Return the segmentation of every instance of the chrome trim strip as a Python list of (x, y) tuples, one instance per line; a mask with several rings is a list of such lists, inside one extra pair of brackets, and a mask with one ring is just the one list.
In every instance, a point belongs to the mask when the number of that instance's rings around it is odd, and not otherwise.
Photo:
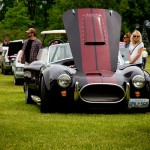
[[(108, 83), (91, 83), (93, 84), (88, 84), (82, 87), (79, 93), (79, 95), (81, 99), (82, 100), (88, 103), (93, 103), (97, 104), (95, 103), (100, 104), (115, 104), (121, 102), (123, 99), (124, 101), (125, 95), (126, 97), (126, 92), (123, 88), (122, 86), (116, 84), (110, 83), (112, 84)], [(91, 101), (93, 102), (87, 101), (86, 100), (82, 98), (80, 94), (85, 87), (89, 86), (90, 85), (110, 85), (117, 86), (122, 89), (123, 93), (124, 91), (124, 97), (123, 95), (122, 99), (118, 100), (120, 101), (114, 102), (95, 102)]]

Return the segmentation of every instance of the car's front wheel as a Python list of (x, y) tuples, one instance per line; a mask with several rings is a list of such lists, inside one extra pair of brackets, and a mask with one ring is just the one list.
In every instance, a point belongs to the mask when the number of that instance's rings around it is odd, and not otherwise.
[(33, 104), (34, 103), (31, 97), (32, 93), (32, 91), (29, 87), (28, 89), (28, 86), (24, 85), (25, 86), (27, 87), (24, 87), (25, 95), (25, 100), (26, 104)]
[(2, 74), (7, 75), (7, 71), (3, 68), (2, 69)]
[(2, 67), (1, 66), (2, 74), (4, 74), (3, 71), (4, 71)]
[(45, 82), (43, 77), (42, 76), (41, 83), (41, 108), (40, 109), (41, 113), (47, 113), (50, 109), (51, 105), (50, 107), (50, 92), (47, 90)]
[(13, 79), (14, 85), (19, 85), (19, 81), (20, 80), (16, 79), (15, 75)]

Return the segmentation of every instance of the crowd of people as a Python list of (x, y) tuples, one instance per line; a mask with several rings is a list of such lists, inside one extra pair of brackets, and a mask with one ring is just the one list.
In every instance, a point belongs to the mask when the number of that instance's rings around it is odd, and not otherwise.
[[(148, 56), (148, 51), (147, 53), (145, 46), (144, 48), (144, 44), (142, 41), (142, 36), (140, 32), (141, 31), (135, 30), (132, 34), (129, 32), (124, 34), (123, 41), (125, 44), (125, 49), (126, 47), (129, 51), (129, 63), (137, 66), (143, 69), (145, 69), (146, 65), (147, 58)], [(22, 49), (22, 53), (20, 56), (19, 61), (23, 63), (25, 63), (25, 65), (29, 65), (31, 62), (35, 61), (37, 56), (38, 52), (42, 46), (42, 42), (38, 39), (36, 37), (36, 30), (33, 28), (29, 28), (26, 32), (28, 39), (25, 40)], [(9, 45), (9, 41), (6, 39), (4, 39), (3, 44), (2, 42), (1, 46), (7, 46)]]
[(141, 69), (145, 69), (146, 65), (146, 61), (148, 56), (148, 51), (147, 53), (145, 46), (144, 48), (144, 44), (142, 40), (142, 36), (140, 32), (141, 31), (135, 30), (134, 30), (132, 34), (129, 32), (124, 34), (123, 41), (125, 44), (125, 49), (126, 47), (129, 51), (129, 64), (132, 64), (137, 66), (141, 68)]

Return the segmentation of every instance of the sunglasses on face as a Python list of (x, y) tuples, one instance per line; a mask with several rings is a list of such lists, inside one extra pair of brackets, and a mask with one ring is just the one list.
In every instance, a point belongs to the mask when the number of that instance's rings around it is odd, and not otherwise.
[(124, 39), (126, 38), (130, 38), (128, 37), (124, 37)]
[(134, 36), (132, 37), (137, 37), (137, 38), (141, 36), (132, 35)]

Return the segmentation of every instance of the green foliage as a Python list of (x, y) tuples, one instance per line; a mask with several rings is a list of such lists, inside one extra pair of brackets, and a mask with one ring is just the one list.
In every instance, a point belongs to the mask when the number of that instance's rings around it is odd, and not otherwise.
[(49, 30), (60, 29), (64, 29), (64, 26), (62, 20), (62, 15), (66, 10), (71, 9), (75, 7), (75, 5), (73, 1), (71, 2), (67, 0), (55, 0), (55, 5), (53, 5), (51, 9), (50, 8), (48, 12), (49, 14), (48, 20), (49, 24), (48, 28)]
[(9, 29), (13, 30), (14, 29), (24, 29), (28, 26), (32, 25), (33, 23), (33, 21), (30, 21), (28, 16), (27, 15), (27, 10), (25, 6), (24, 7), (23, 3), (16, 3), (16, 5), (12, 8), (8, 8), (10, 9), (6, 12), (5, 17), (6, 18), (2, 21), (0, 25), (1, 25), (1, 28)]
[(5, 17), (5, 18), (0, 24), (0, 29), (4, 29), (2, 30), (6, 32), (1, 32), (0, 35), (2, 41), (2, 38), (9, 37), (9, 40), (18, 39), (24, 38), (24, 34), (26, 30), (29, 27), (27, 26), (31, 26), (34, 22), (35, 21), (30, 21), (28, 16), (27, 15), (27, 9), (23, 4), (23, 3), (19, 2), (21, 3), (16, 3), (16, 5), (12, 8), (8, 8), (10, 9), (6, 12)]
[[(136, 24), (138, 24), (143, 25), (144, 21), (149, 19), (150, 15), (149, 11), (150, 5), (149, 0), (104, 0), (88, 0), (84, 1), (78, 0), (42, 0), (44, 1), (38, 0), (7, 0), (3, 0), (4, 6), (2, 10), (0, 10), (0, 29), (3, 30), (8, 29), (6, 30), (11, 30), (11, 34), (15, 34), (14, 38), (15, 37), (16, 37), (15, 31), (19, 29), (22, 30), (21, 32), (26, 30), (29, 26), (32, 26), (38, 29), (39, 32), (43, 30), (57, 29), (61, 29), (64, 28), (62, 21), (62, 15), (65, 11), (69, 9), (84, 8), (98, 8), (111, 9), (116, 11), (121, 14), (122, 18), (122, 26), (121, 35), (122, 35), (126, 32), (130, 31), (131, 33), (135, 28)], [(1, 40), (3, 35), (1, 32), (0, 34), (0, 38)]]
[(1, 8), (0, 13), (0, 20), (3, 20), (6, 12), (8, 11), (8, 9), (13, 7), (13, 3), (17, 0), (0, 0), (3, 7)]

